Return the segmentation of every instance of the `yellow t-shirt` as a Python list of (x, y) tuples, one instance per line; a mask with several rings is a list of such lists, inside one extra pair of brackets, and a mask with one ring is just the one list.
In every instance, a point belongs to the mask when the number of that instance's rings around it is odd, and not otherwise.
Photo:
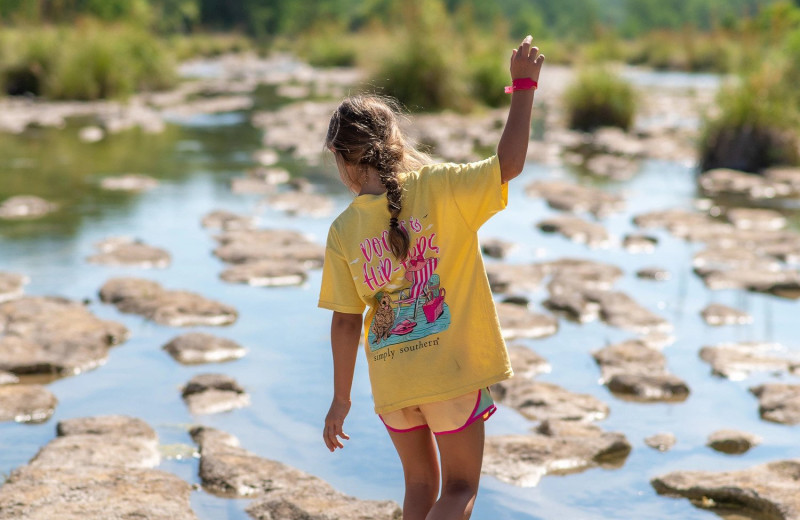
[(333, 222), (328, 235), (319, 306), (338, 312), (360, 314), (368, 307), (364, 322), (366, 351), (376, 413), (385, 413), (408, 406), (449, 399), (511, 377), (512, 373), (478, 244), (477, 231), (482, 224), (507, 205), (507, 184), (501, 184), (499, 163), (495, 156), (483, 161), (467, 164), (444, 164), (430, 165), (404, 175), (402, 208), (398, 221), (409, 232), (411, 247), (407, 261), (399, 262), (388, 247), (389, 214), (386, 195), (359, 195)]

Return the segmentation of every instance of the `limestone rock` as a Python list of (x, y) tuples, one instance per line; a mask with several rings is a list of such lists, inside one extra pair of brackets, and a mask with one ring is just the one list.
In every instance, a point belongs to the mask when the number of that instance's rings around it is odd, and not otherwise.
[(761, 417), (765, 420), (778, 423), (791, 425), (800, 424), (800, 385), (795, 384), (769, 383), (750, 388), (750, 390), (759, 400), (759, 412)]
[(599, 189), (557, 180), (538, 180), (526, 186), (526, 193), (531, 196), (545, 198), (549, 205), (554, 209), (576, 213), (587, 212), (599, 218), (624, 210), (625, 203), (623, 198)]
[(20, 219), (30, 219), (42, 217), (56, 210), (57, 205), (35, 196), (15, 196), (4, 200), (0, 206), (0, 219), (7, 219), (11, 220)]
[(87, 262), (98, 264), (114, 266), (125, 266), (147, 268), (167, 268), (171, 262), (171, 257), (168, 251), (147, 245), (138, 240), (134, 240), (128, 237), (115, 237), (103, 241), (95, 245), (98, 253), (87, 258)]
[(268, 205), (274, 209), (287, 212), (291, 215), (300, 215), (318, 217), (324, 217), (329, 215), (333, 210), (333, 202), (331, 198), (318, 194), (299, 191), (288, 191), (274, 195), (269, 196), (266, 201)]
[(797, 492), (797, 483), (800, 478), (800, 459), (789, 459), (765, 464), (738, 471), (719, 472), (703, 471), (677, 471), (652, 479), (651, 484), (658, 494), (688, 498), (695, 506), (727, 513), (734, 512), (740, 515), (744, 515), (781, 520), (790, 520), (800, 518), (800, 496)]
[(225, 210), (215, 210), (205, 215), (202, 220), (202, 227), (210, 229), (221, 229), (225, 231), (240, 230), (245, 230), (252, 229), (255, 225), (254, 218), (241, 215)]
[(727, 211), (726, 218), (736, 227), (740, 229), (750, 229), (760, 231), (769, 231), (778, 230), (784, 228), (787, 222), (785, 217), (777, 211), (764, 209), (748, 208), (734, 208)]
[(653, 332), (664, 333), (672, 331), (673, 327), (669, 322), (640, 305), (625, 293), (612, 291), (586, 291), (583, 296), (588, 300), (597, 303), (600, 307), (600, 317), (610, 325), (642, 334), (648, 334)]
[(58, 401), (54, 395), (42, 385), (26, 384), (2, 384), (0, 388), (0, 422), (8, 421), (25, 422), (44, 422), (53, 414)]
[(230, 283), (242, 283), (257, 287), (272, 287), (301, 285), (308, 279), (307, 270), (295, 262), (288, 260), (265, 259), (232, 266), (226, 269), (220, 274), (220, 278)]
[(545, 359), (529, 348), (523, 345), (508, 345), (509, 359), (516, 377), (528, 378), (530, 379), (539, 374), (550, 372), (551, 367)]
[(602, 248), (610, 246), (610, 238), (605, 228), (598, 224), (589, 222), (575, 216), (562, 215), (549, 218), (542, 221), (537, 225), (543, 232), (550, 233), (559, 233), (571, 240), (578, 243), (585, 244), (591, 248)]
[(213, 253), (226, 263), (241, 264), (264, 260), (283, 261), (288, 261), (307, 268), (320, 267), (324, 259), (325, 247), (311, 241), (298, 232), (287, 230), (262, 229), (251, 231), (231, 231), (215, 238), (222, 244)]
[(481, 240), (481, 249), (484, 255), (494, 258), (501, 259), (505, 257), (508, 253), (514, 247), (514, 243), (497, 238), (490, 238), (488, 239)]
[(747, 452), (753, 447), (761, 443), (762, 439), (758, 436), (750, 433), (731, 430), (719, 430), (712, 433), (708, 438), (707, 445), (717, 451), (729, 454), (741, 454)]
[(649, 446), (659, 451), (669, 451), (673, 447), (676, 442), (676, 438), (674, 434), (670, 433), (659, 433), (646, 438), (645, 443)]
[(250, 398), (243, 388), (231, 377), (220, 374), (199, 374), (191, 379), (182, 389), (182, 396), (192, 414), (196, 415), (220, 413), (249, 406)]
[(542, 266), (535, 264), (518, 264), (492, 263), (485, 266), (491, 290), (496, 293), (504, 293), (515, 290), (525, 290), (532, 291), (538, 288), (545, 276), (545, 271)]
[(487, 438), (482, 471), (510, 484), (527, 487), (536, 486), (543, 475), (576, 473), (595, 466), (616, 467), (621, 465), (632, 449), (624, 434), (607, 432), (594, 425), (563, 421), (550, 420), (543, 422), (531, 435), (515, 435), (491, 436)]
[(4, 272), (0, 271), (0, 303), (22, 296), (24, 284), (25, 285), (29, 283), (30, 279), (26, 276), (19, 274)]
[(555, 384), (530, 380), (524, 377), (516, 376), (491, 386), (491, 391), (496, 401), (517, 410), (524, 416), (532, 420), (545, 420), (552, 419), (587, 422), (603, 419), (609, 414), (609, 408), (605, 403), (588, 394), (577, 394), (569, 391)]
[(744, 379), (752, 371), (788, 372), (800, 375), (800, 353), (787, 350), (779, 344), (756, 342), (741, 342), (720, 344), (713, 346), (705, 346), (699, 351), (700, 358), (709, 363), (714, 374), (734, 380)]
[(245, 194), (274, 194), (278, 185), (287, 183), (290, 179), (290, 174), (286, 169), (270, 167), (270, 168), (259, 167), (248, 171), (244, 177), (238, 177), (231, 180), (231, 188), (234, 193)]
[(708, 325), (716, 326), (727, 325), (739, 325), (752, 323), (753, 319), (752, 316), (745, 312), (720, 304), (710, 304), (701, 311), (702, 317)]
[(638, 234), (629, 234), (624, 237), (622, 246), (630, 253), (650, 253), (654, 252), (658, 242), (657, 238), (651, 236)]
[(19, 382), (19, 378), (14, 374), (10, 372), (2, 371), (0, 369), (0, 385), (14, 384)]
[(526, 307), (508, 303), (497, 303), (496, 306), (502, 332), (504, 338), (508, 339), (515, 338), (541, 338), (555, 334), (558, 330), (558, 321), (551, 316), (530, 312)]
[(670, 272), (666, 269), (658, 267), (648, 267), (637, 270), (636, 274), (638, 278), (648, 280), (661, 281), (665, 281), (669, 280), (671, 276)]
[(140, 174), (126, 174), (126, 175), (107, 177), (101, 181), (101, 187), (106, 190), (113, 191), (120, 191), (137, 192), (148, 191), (158, 186), (159, 182), (154, 178)]
[(181, 335), (173, 339), (162, 347), (167, 352), (177, 361), (186, 365), (228, 361), (238, 359), (244, 356), (246, 351), (243, 347), (231, 340), (214, 336), (209, 334), (196, 332)]
[(135, 278), (114, 278), (105, 283), (100, 292), (100, 297), (103, 302), (114, 304), (121, 312), (138, 314), (158, 323), (171, 326), (227, 325), (237, 320), (237, 311), (231, 307), (205, 298), (189, 291), (173, 291), (164, 289), (157, 282)]

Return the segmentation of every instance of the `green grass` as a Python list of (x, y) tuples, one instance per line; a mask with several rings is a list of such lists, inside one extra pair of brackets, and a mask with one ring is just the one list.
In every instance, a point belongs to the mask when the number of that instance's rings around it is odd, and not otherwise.
[(599, 127), (608, 126), (618, 127), (628, 131), (633, 121), (636, 107), (635, 93), (631, 85), (606, 68), (600, 67), (586, 68), (579, 72), (574, 82), (570, 85), (565, 93), (564, 98), (569, 128), (585, 131), (591, 131)]

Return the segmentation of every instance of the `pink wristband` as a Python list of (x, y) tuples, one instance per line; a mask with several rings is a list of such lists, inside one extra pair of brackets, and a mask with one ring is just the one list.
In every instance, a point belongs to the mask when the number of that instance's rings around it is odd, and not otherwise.
[(509, 94), (517, 90), (536, 90), (538, 86), (538, 83), (530, 78), (518, 78), (513, 80), (511, 86), (505, 86), (505, 93)]

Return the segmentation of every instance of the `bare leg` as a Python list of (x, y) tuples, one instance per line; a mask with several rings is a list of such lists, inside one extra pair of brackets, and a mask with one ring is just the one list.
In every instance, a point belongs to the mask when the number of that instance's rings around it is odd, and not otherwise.
[(432, 432), (427, 427), (418, 430), (402, 433), (393, 432), (388, 430), (391, 438), (400, 457), (404, 473), (405, 485), (405, 493), (403, 509), (403, 520), (424, 520), (437, 498), (439, 486), (439, 464)]
[(441, 496), (428, 513), (427, 520), (467, 520), (471, 515), (478, 489), (482, 464), (484, 444), (484, 421), (479, 419), (465, 429), (457, 433), (440, 435), (436, 437), (441, 458), (442, 472), (442, 489)]

